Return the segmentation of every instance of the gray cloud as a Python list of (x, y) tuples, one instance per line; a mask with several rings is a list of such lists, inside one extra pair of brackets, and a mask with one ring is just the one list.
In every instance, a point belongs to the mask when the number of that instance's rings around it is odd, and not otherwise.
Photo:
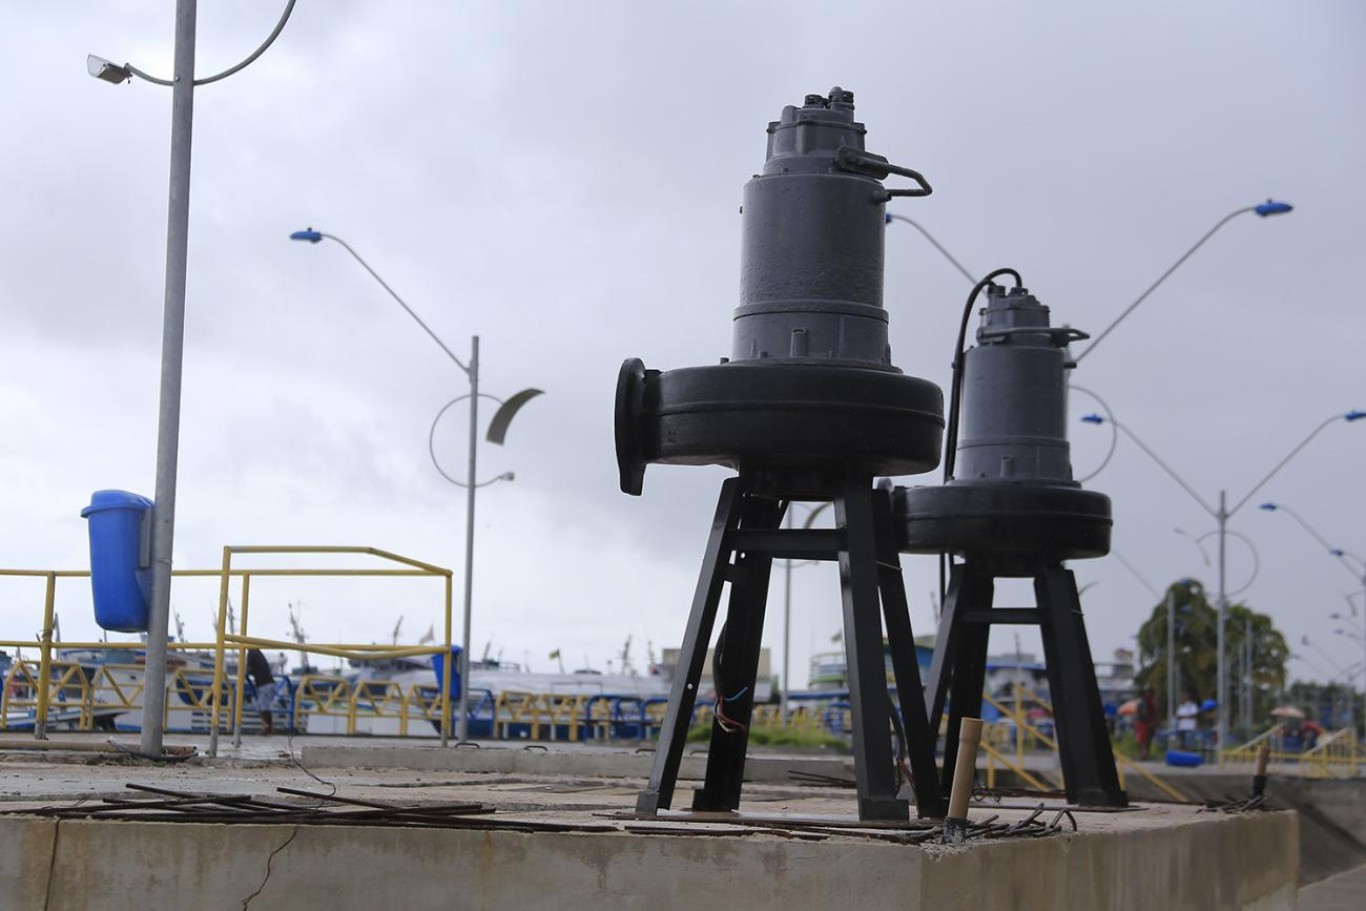
[[(529, 385), (548, 391), (518, 418), (504, 450), (481, 449), (488, 476), (515, 469), (518, 480), (479, 493), (476, 638), (537, 656), (558, 645), (601, 661), (628, 631), (666, 645), (679, 634), (722, 469), (651, 468), (640, 500), (616, 491), (610, 412), (617, 367), (629, 355), (661, 369), (710, 363), (727, 351), (738, 282), (738, 205), (743, 182), (762, 165), (765, 123), (806, 94), (840, 83), (854, 90), (873, 150), (926, 173), (937, 193), (899, 204), (974, 270), (1014, 265), (1060, 321), (1097, 332), (1223, 214), (1275, 194), (1297, 204), (1291, 217), (1232, 221), (1080, 368), (1076, 381), (1096, 391), (1206, 498), (1244, 493), (1324, 416), (1366, 404), (1359, 357), (1360, 313), (1343, 281), (1366, 236), (1366, 185), (1356, 160), (1366, 131), (1360, 9), (1352, 4), (1153, 4), (1127, 10), (1084, 4), (694, 4), (685, 6), (302, 2), (276, 46), (248, 70), (197, 93), (179, 557), (212, 565), (223, 543), (320, 540), (375, 544), (462, 568), (463, 496), (427, 464), (427, 427), (442, 404), (467, 390), (463, 376), (338, 246), (290, 244), (288, 232), (310, 224), (348, 239), (462, 357), (474, 332), (483, 340), (485, 390), (502, 396)], [(152, 486), (170, 96), (153, 85), (107, 86), (84, 75), (87, 51), (168, 72), (172, 21), (167, 5), (71, 3), (0, 8), (0, 49), (9, 89), (0, 99), (0, 312), (8, 328), (0, 344), (0, 463), (15, 482), (0, 493), (9, 565), (78, 565), (85, 528), (75, 512), (96, 486)], [(1233, 521), (1261, 550), (1262, 573), (1244, 597), (1347, 664), (1357, 657), (1326, 620), (1352, 582), (1297, 527), (1251, 503)], [(1158, 586), (1182, 575), (1213, 576), (1173, 525), (1200, 534), (1213, 523), (1158, 467), (1126, 442), (1092, 486), (1115, 498), (1117, 548)], [(896, 363), (943, 384), (966, 283), (912, 229), (890, 227), (887, 290)], [(1295, 507), (1331, 538), (1359, 551), (1361, 424), (1330, 428), (1262, 492)], [(1114, 559), (1078, 564), (1097, 652), (1127, 643), (1153, 599)], [(387, 635), (397, 612), (424, 630), (430, 606), (298, 587), (320, 626), (368, 641)], [(216, 71), (256, 45), (280, 10), (264, 1), (200, 10), (199, 68)], [(838, 622), (833, 576), (812, 568), (798, 572), (796, 654), (822, 646)], [(918, 631), (928, 630), (933, 561), (906, 561)], [(1073, 421), (1077, 466), (1098, 464), (1108, 439)], [(465, 455), (458, 433), (442, 444), (457, 465)]]

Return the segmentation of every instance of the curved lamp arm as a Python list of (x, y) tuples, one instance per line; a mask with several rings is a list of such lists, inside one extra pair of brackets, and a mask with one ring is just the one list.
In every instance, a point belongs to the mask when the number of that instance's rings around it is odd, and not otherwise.
[[(479, 397), (499, 402), (499, 407), (492, 418), (486, 437), (489, 442), (503, 444), (511, 420), (524, 404), (544, 392), (537, 389), (526, 389), (512, 396), (505, 401), (491, 395), (480, 393)], [(441, 476), (454, 485), (464, 488), (472, 486), (468, 483), (454, 478), (441, 467), (435, 451), (435, 435), (437, 426), (440, 420), (451, 407), (470, 398), (470, 394), (464, 394), (450, 401), (437, 412), (429, 431), (429, 452), (433, 465)], [(514, 480), (514, 472), (505, 472), (489, 480), (473, 484), (475, 488), (487, 486), (502, 480), (510, 481)]]
[(977, 278), (955, 258), (921, 225), (913, 219), (899, 214), (887, 213), (884, 220), (888, 224), (894, 221), (906, 222), (917, 230), (966, 278), (970, 285), (977, 283)]
[(1159, 456), (1138, 437), (1124, 425), (1111, 418), (1096, 414), (1091, 414), (1081, 417), (1082, 422), (1099, 425), (1108, 421), (1135, 443), (1155, 462), (1212, 517), (1218, 519), (1218, 512), (1206, 503), (1206, 501)]
[(1097, 402), (1105, 413), (1104, 417), (1112, 426), (1111, 441), (1105, 456), (1098, 467), (1084, 477), (1075, 479), (1079, 483), (1083, 484), (1095, 477), (1108, 466), (1117, 448), (1118, 434), (1111, 409), (1109, 408), (1108, 403), (1092, 390), (1072, 384), (1068, 384), (1068, 389), (1089, 396)]
[(1088, 355), (1135, 309), (1191, 256), (1228, 222), (1243, 214), (1254, 213), (1261, 217), (1288, 213), (1294, 210), (1290, 204), (1271, 200), (1258, 205), (1241, 208), (1230, 213), (1220, 220), (1155, 281), (1108, 326), (1094, 337), (1090, 344), (1073, 361), (1079, 362)]
[(1357, 581), (1366, 585), (1366, 562), (1357, 555), (1334, 546), (1319, 532), (1294, 510), (1282, 504), (1274, 502), (1261, 503), (1259, 509), (1267, 511), (1282, 512), (1288, 515), (1332, 556), (1336, 558)]
[[(1253, 558), (1253, 569), (1247, 581), (1242, 585), (1234, 589), (1225, 592), (1225, 598), (1240, 594), (1251, 586), (1259, 574), (1260, 568), (1260, 558), (1259, 553), (1249, 538), (1245, 535), (1235, 530), (1226, 528), (1224, 534), (1229, 537), (1235, 537), (1247, 546)], [(1193, 539), (1203, 554), (1202, 542), (1206, 539), (1219, 534), (1218, 530), (1213, 530)]]
[(1354, 409), (1346, 413), (1334, 415), (1326, 419), (1307, 436), (1265, 475), (1227, 514), (1231, 515), (1235, 513), (1244, 505), (1276, 474), (1296, 455), (1302, 450), (1320, 433), (1337, 420), (1344, 420), (1350, 423), (1362, 418), (1366, 418), (1366, 412)]
[(290, 240), (303, 241), (315, 244), (324, 239), (329, 239), (341, 245), (365, 269), (441, 348), (454, 363), (468, 376), (472, 376), (471, 368), (461, 361), (436, 334), (388, 284), (352, 247), (339, 237), (328, 233), (317, 231), (310, 227), (305, 230), (293, 232), (290, 236)]
[[(164, 86), (174, 86), (174, 81), (153, 76), (127, 63), (121, 66), (94, 55), (87, 55), (87, 69), (91, 76), (113, 83), (125, 82), (136, 76), (148, 82)], [(246, 58), (237, 64), (217, 74), (193, 81), (194, 86), (206, 85), (226, 78), (245, 68), (261, 56), (275, 40), (284, 28), (295, 6), (296, 0), (288, 0), (281, 17), (274, 28), (262, 44)]]

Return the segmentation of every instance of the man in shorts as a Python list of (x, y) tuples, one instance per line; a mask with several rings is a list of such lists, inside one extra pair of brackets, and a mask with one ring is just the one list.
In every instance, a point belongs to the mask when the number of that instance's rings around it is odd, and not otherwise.
[(262, 735), (273, 735), (272, 706), (275, 688), (274, 676), (268, 660), (259, 649), (252, 648), (247, 651), (247, 672), (255, 687), (255, 704), (262, 721)]

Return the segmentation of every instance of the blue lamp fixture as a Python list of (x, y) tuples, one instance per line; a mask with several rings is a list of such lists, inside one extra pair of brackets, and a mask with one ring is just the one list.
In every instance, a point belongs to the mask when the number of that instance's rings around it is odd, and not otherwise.
[(1255, 206), (1253, 210), (1258, 216), (1265, 217), (1274, 215), (1285, 214), (1293, 211), (1293, 205), (1284, 202), (1280, 202), (1269, 199), (1265, 203)]

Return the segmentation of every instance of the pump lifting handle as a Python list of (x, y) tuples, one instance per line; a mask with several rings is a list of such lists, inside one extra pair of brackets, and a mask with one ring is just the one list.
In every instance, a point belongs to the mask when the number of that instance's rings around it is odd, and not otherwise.
[(839, 169), (868, 176), (882, 180), (893, 174), (910, 178), (920, 185), (916, 188), (896, 189), (885, 189), (880, 195), (879, 202), (884, 202), (894, 197), (918, 197), (927, 196), (932, 193), (932, 188), (920, 173), (911, 169), (891, 164), (885, 157), (849, 146), (843, 146), (836, 152), (835, 165)]

